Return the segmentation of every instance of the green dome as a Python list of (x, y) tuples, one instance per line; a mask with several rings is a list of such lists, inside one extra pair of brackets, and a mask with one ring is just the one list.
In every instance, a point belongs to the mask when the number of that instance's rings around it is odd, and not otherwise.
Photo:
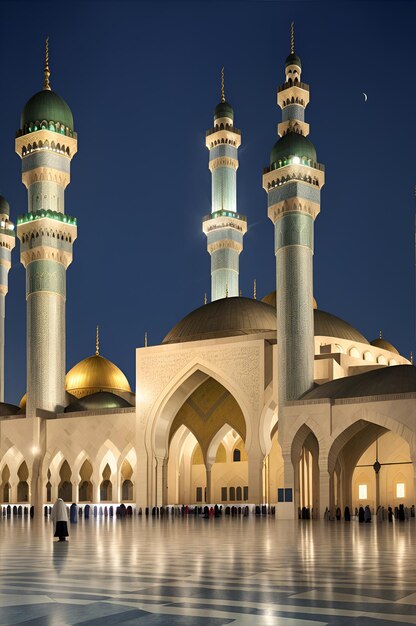
[(225, 102), (221, 102), (216, 106), (214, 114), (214, 120), (215, 120), (219, 118), (226, 117), (230, 118), (234, 121), (234, 113), (233, 109), (229, 103)]
[(10, 208), (9, 204), (5, 198), (1, 195), (0, 196), (0, 214), (4, 214), (8, 216), (10, 215)]
[(301, 63), (300, 56), (299, 58), (296, 54), (292, 53), (286, 58), (285, 67), (289, 66), (290, 65), (296, 65), (301, 68)]
[(291, 157), (296, 156), (301, 158), (305, 157), (315, 162), (317, 161), (317, 156), (316, 151), (312, 143), (307, 138), (300, 134), (292, 132), (289, 132), (277, 141), (271, 152), (270, 159), (270, 164), (272, 165), (280, 160)]
[(59, 96), (55, 92), (48, 90), (42, 90), (34, 95), (25, 105), (21, 115), (21, 129), (23, 130), (26, 124), (32, 123), (38, 121), (40, 122), (44, 120), (48, 121), (58, 122), (68, 127), (73, 131), (74, 125), (72, 113), (67, 103)]

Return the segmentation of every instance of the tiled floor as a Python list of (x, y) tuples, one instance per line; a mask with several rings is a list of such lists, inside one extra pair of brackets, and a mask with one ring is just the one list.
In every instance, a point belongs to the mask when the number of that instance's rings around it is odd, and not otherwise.
[(66, 543), (53, 543), (51, 524), (42, 520), (36, 524), (26, 519), (0, 519), (0, 625), (18, 624), (48, 626), (75, 624), (105, 626), (109, 624), (163, 626), (219, 626), (227, 624), (247, 626), (383, 625), (416, 624), (416, 525), (414, 521), (401, 524), (365, 524), (337, 522), (290, 522), (267, 518), (227, 518), (204, 520), (191, 517), (187, 519), (174, 518), (92, 519), (70, 526), (70, 540)]

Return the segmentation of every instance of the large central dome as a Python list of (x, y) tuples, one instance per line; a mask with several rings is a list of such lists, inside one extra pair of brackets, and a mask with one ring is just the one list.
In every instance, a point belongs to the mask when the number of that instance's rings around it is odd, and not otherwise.
[[(175, 343), (269, 332), (276, 332), (276, 307), (275, 291), (264, 298), (267, 302), (241, 297), (234, 297), (221, 299), (202, 306), (190, 313), (174, 326), (164, 339), (163, 344)], [(368, 344), (368, 340), (357, 330), (348, 323), (334, 315), (314, 308), (314, 335), (337, 338)]]
[(230, 297), (228, 298), (220, 299), (205, 305), (193, 311), (176, 324), (163, 340), (164, 344), (232, 336), (245, 335), (262, 332), (276, 331), (276, 316), (274, 308), (260, 301), (242, 297)]

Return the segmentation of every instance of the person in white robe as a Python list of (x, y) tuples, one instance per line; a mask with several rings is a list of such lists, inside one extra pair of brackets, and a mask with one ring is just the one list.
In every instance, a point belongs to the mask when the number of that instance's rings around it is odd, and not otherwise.
[(53, 523), (53, 536), (59, 538), (59, 541), (66, 541), (66, 537), (70, 536), (69, 535), (68, 530), (68, 519), (67, 508), (64, 502), (61, 498), (58, 498), (52, 508), (51, 515), (51, 519)]

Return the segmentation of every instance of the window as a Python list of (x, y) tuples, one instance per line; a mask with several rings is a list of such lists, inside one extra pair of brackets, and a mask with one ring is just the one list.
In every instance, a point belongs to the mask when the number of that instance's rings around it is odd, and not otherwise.
[(236, 499), (237, 501), (241, 501), (242, 499), (242, 489), (240, 486), (236, 488)]
[(404, 498), (405, 496), (405, 484), (403, 483), (397, 483), (396, 486), (396, 498)]
[(244, 501), (248, 501), (248, 486), (244, 486), (243, 491), (243, 497)]
[(234, 487), (230, 487), (229, 493), (229, 497), (230, 501), (235, 501), (235, 489)]
[(197, 487), (196, 490), (196, 502), (202, 502), (202, 487)]
[(237, 447), (233, 452), (233, 462), (240, 462), (241, 460), (241, 452)]
[(221, 500), (223, 501), (227, 501), (227, 487), (222, 487), (221, 490)]
[(366, 500), (367, 498), (367, 485), (365, 484), (360, 484), (359, 487), (359, 500)]

